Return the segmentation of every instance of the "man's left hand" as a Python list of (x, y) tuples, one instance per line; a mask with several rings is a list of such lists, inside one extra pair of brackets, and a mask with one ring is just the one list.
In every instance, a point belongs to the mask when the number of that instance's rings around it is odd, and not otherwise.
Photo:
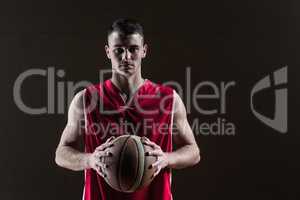
[(142, 143), (146, 145), (150, 146), (154, 149), (151, 151), (145, 152), (146, 154), (146, 156), (157, 156), (157, 161), (150, 166), (154, 168), (155, 168), (155, 173), (154, 173), (152, 178), (153, 178), (158, 175), (161, 170), (168, 166), (169, 163), (168, 158), (168, 154), (162, 151), (161, 147), (148, 139), (147, 137), (142, 137)]

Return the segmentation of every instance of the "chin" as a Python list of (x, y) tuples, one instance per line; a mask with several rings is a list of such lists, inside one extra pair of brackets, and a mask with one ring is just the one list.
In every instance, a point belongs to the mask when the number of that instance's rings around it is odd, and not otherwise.
[(135, 73), (136, 72), (136, 68), (134, 67), (129, 67), (131, 68), (127, 67), (129, 68), (122, 68), (124, 67), (120, 68), (119, 67), (119, 71), (127, 74), (130, 73)]
[(119, 74), (124, 76), (129, 77), (135, 74), (135, 71), (132, 69), (128, 70), (119, 70), (118, 72)]

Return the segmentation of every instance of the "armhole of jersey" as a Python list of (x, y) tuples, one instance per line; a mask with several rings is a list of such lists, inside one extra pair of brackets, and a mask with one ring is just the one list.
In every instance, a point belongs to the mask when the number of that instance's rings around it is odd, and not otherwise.
[(83, 106), (84, 116), (85, 128), (85, 132), (83, 136), (84, 137), (88, 130), (87, 129), (87, 119), (86, 106), (85, 107), (86, 99), (85, 101), (87, 89), (84, 89), (83, 94)]
[[(87, 89), (84, 89), (83, 94), (83, 106), (84, 116), (85, 128), (84, 135), (81, 137), (83, 137), (84, 147), (85, 149), (85, 136), (87, 132), (87, 118), (86, 109), (85, 102), (86, 102), (85, 100)], [(84, 171), (84, 185), (83, 189), (82, 200), (85, 200), (85, 190), (86, 174), (86, 168)]]
[(173, 92), (172, 96), (173, 94), (172, 105), (171, 120), (171, 125), (170, 123), (171, 131), (171, 144), (173, 148), (173, 124), (174, 116), (175, 102), (175, 91), (173, 88)]
[[(171, 120), (170, 128), (171, 126), (171, 140), (172, 152), (173, 150), (173, 123), (174, 117), (175, 101), (175, 92), (176, 92), (173, 88), (173, 92), (172, 96), (173, 94), (172, 105)], [(173, 191), (171, 190), (172, 186), (172, 169), (170, 169), (170, 190)], [(171, 199), (173, 200), (173, 196), (171, 191)]]
[(82, 200), (85, 200), (85, 187), (84, 185), (83, 191)]

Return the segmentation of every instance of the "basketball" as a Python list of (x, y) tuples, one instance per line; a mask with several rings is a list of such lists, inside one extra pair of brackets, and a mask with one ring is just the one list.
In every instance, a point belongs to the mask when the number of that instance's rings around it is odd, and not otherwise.
[(153, 150), (152, 147), (143, 144), (140, 136), (127, 135), (123, 135), (116, 138), (112, 141), (113, 145), (110, 149), (112, 156), (110, 157), (105, 157), (104, 163), (107, 164), (105, 181), (114, 189), (123, 192), (133, 192), (137, 190), (150, 184), (152, 180), (152, 176), (154, 173), (154, 169), (150, 167), (157, 159), (156, 156), (145, 156), (146, 152)]

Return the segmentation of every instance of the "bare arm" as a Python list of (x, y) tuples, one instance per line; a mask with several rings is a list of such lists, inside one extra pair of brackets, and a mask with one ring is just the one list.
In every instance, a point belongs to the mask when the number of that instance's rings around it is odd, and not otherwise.
[(173, 138), (174, 142), (178, 147), (178, 149), (174, 151), (169, 153), (167, 152), (163, 152), (159, 146), (153, 142), (152, 142), (147, 138), (143, 138), (145, 144), (152, 146), (156, 150), (146, 153), (149, 155), (154, 155), (158, 156), (158, 161), (151, 165), (156, 168), (155, 177), (159, 173), (162, 168), (168, 167), (172, 168), (179, 169), (191, 166), (197, 164), (200, 160), (200, 151), (196, 142), (191, 128), (188, 122), (185, 107), (179, 95), (174, 91), (174, 97), (175, 99), (173, 123), (174, 123), (175, 129), (173, 133)]
[(76, 94), (71, 103), (69, 108), (68, 117), (68, 121), (66, 126), (63, 132), (58, 146), (56, 150), (56, 155), (55, 160), (58, 165), (65, 168), (76, 171), (88, 169), (94, 169), (100, 176), (105, 176), (105, 169), (107, 166), (103, 163), (101, 158), (107, 156), (111, 156), (111, 153), (109, 151), (112, 145), (112, 141), (114, 137), (109, 138), (107, 141), (96, 148), (93, 153), (85, 153), (80, 151), (76, 148), (76, 144), (83, 135), (85, 127), (84, 102), (84, 97), (85, 89)]
[(174, 111), (174, 115), (173, 122), (175, 126), (175, 129), (173, 133), (173, 137), (174, 143), (180, 147), (176, 150), (168, 154), (168, 167), (175, 168), (180, 169), (178, 168), (183, 168), (197, 164), (200, 160), (200, 151), (194, 137), (194, 135), (188, 121), (185, 107), (179, 95), (174, 91), (175, 104)]
[(80, 91), (80, 92), (76, 94), (71, 103), (69, 108), (68, 115), (68, 121), (66, 126), (62, 134), (60, 141), (56, 150), (56, 155), (55, 160), (58, 165), (65, 168), (77, 171), (82, 170), (89, 168), (89, 154), (84, 153), (80, 151), (75, 147), (84, 130), (84, 116), (83, 107), (84, 109), (83, 103), (84, 91)]

